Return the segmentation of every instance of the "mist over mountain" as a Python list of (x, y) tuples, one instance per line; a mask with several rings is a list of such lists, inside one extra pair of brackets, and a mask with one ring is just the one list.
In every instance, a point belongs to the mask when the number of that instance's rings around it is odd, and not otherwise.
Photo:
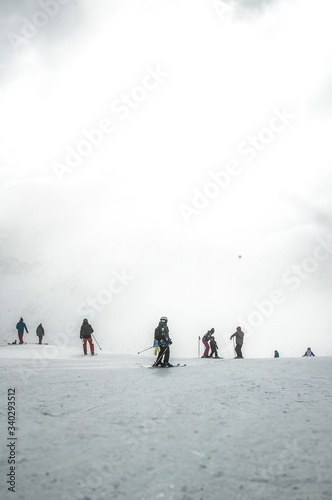
[(108, 2), (56, 1), (22, 2), (2, 6), (0, 127), (1, 223), (0, 230), (2, 339), (15, 339), (17, 322), (22, 315), (33, 336), (40, 321), (51, 341), (76, 346), (83, 317), (88, 317), (102, 346), (115, 352), (134, 353), (152, 344), (153, 332), (161, 315), (168, 316), (174, 356), (197, 356), (198, 338), (213, 326), (224, 357), (233, 357), (230, 335), (240, 323), (245, 333), (245, 357), (270, 357), (276, 348), (284, 356), (300, 356), (309, 344), (318, 355), (332, 355), (330, 294), (332, 271), (330, 135), (331, 125), (331, 36), (328, 22), (329, 2), (320, 0), (314, 10), (310, 1), (189, 2), (134, 0)]

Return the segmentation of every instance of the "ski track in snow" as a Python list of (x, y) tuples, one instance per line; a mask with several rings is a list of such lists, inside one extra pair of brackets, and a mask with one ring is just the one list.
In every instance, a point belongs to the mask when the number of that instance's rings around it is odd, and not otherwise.
[[(310, 358), (222, 360), (198, 359), (171, 360), (188, 364), (181, 370), (164, 369), (154, 370), (143, 369), (140, 365), (154, 362), (152, 357), (116, 355), (100, 351), (98, 358), (84, 357), (72, 351), (52, 353), (52, 346), (0, 346), (2, 398), (1, 413), (1, 498), (9, 499), (90, 500), (128, 499), (133, 500), (220, 500), (328, 500), (332, 499), (331, 416), (331, 378), (332, 358)], [(17, 408), (16, 449), (16, 493), (9, 492), (5, 483), (9, 467), (7, 460), (7, 418), (6, 405), (8, 388), (15, 388)]]

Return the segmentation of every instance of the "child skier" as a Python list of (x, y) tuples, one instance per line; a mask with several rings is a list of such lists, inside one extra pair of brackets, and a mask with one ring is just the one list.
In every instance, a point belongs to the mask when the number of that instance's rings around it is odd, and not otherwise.
[(211, 357), (213, 357), (213, 353), (215, 358), (219, 358), (218, 353), (218, 346), (214, 336), (211, 336), (210, 344), (211, 350), (210, 358)]

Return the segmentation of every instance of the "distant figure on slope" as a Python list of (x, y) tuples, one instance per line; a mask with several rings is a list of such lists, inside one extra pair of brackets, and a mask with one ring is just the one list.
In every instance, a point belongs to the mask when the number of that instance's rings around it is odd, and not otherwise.
[(155, 330), (155, 338), (158, 342), (158, 346), (160, 347), (160, 351), (154, 364), (152, 365), (155, 366), (169, 367), (173, 366), (169, 363), (170, 351), (170, 345), (173, 343), (169, 337), (169, 329), (167, 324), (168, 320), (167, 317), (161, 317), (158, 327)]
[(274, 352), (274, 358), (279, 358), (279, 353), (276, 349)]
[(44, 335), (45, 334), (44, 329), (41, 323), (40, 323), (37, 328), (36, 331), (36, 335), (38, 336), (39, 340), (39, 344), (42, 344), (42, 340)]
[(84, 319), (80, 330), (80, 338), (83, 339), (83, 347), (84, 355), (87, 355), (87, 342), (89, 342), (90, 347), (91, 355), (94, 355), (94, 345), (92, 341), (91, 335), (94, 331), (90, 324), (89, 324), (87, 319)]
[(218, 346), (214, 336), (211, 336), (210, 344), (211, 352), (210, 357), (213, 357), (213, 353), (215, 358), (219, 358), (218, 353)]
[(310, 347), (308, 347), (306, 351), (302, 357), (311, 357), (311, 356), (315, 357), (315, 354), (312, 352)]
[(210, 347), (209, 342), (214, 332), (214, 328), (211, 328), (211, 330), (207, 330), (209, 331), (202, 337), (202, 343), (204, 344), (205, 348), (202, 358), (208, 358), (209, 356), (209, 351)]
[(230, 339), (232, 339), (234, 336), (236, 339), (236, 345), (235, 350), (237, 355), (235, 359), (243, 358), (242, 354), (242, 350), (244, 334), (240, 326), (237, 328), (235, 333), (231, 335)]
[(159, 343), (157, 339), (155, 338), (154, 337), (154, 342), (153, 347), (155, 348), (154, 351), (154, 352), (155, 357), (158, 353), (159, 355), (160, 350)]
[(24, 330), (28, 333), (29, 333), (25, 323), (24, 322), (22, 317), (21, 317), (19, 322), (17, 323), (16, 328), (18, 330), (19, 344), (23, 344), (23, 338)]

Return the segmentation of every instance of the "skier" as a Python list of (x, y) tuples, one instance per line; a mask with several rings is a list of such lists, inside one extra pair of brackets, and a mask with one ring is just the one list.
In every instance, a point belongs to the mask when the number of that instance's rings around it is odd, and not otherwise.
[(279, 353), (276, 349), (274, 352), (274, 358), (279, 358)]
[(236, 345), (235, 350), (237, 355), (235, 359), (238, 359), (243, 358), (242, 353), (243, 340), (244, 334), (240, 326), (237, 328), (235, 333), (231, 335), (230, 339), (232, 339), (234, 336), (236, 339)]
[(209, 342), (214, 332), (214, 328), (211, 328), (211, 330), (207, 330), (209, 331), (202, 337), (202, 343), (204, 344), (205, 348), (202, 358), (208, 358), (209, 356), (209, 349), (210, 347)]
[(170, 351), (170, 345), (173, 343), (169, 337), (169, 329), (167, 323), (168, 320), (167, 317), (161, 317), (158, 327), (155, 330), (155, 338), (158, 342), (159, 348), (160, 346), (160, 351), (155, 362), (153, 365), (154, 366), (170, 367), (174, 366), (169, 363)]
[(217, 358), (219, 358), (218, 353), (218, 346), (214, 336), (211, 336), (210, 344), (211, 350), (210, 358), (211, 356), (212, 358), (214, 353), (215, 356), (213, 357)]
[(18, 330), (19, 344), (23, 344), (23, 338), (24, 330), (28, 333), (29, 333), (25, 323), (24, 322), (22, 317), (21, 317), (19, 322), (17, 323), (16, 328)]
[(311, 357), (311, 356), (315, 357), (315, 354), (312, 352), (310, 347), (308, 347), (306, 351), (302, 357)]
[(91, 355), (94, 355), (94, 345), (92, 341), (91, 335), (94, 331), (90, 324), (89, 324), (87, 319), (84, 319), (80, 330), (80, 338), (83, 339), (83, 347), (84, 355), (87, 355), (87, 342), (89, 342), (90, 347)]
[(38, 336), (39, 340), (39, 344), (42, 344), (42, 340), (45, 333), (44, 334), (44, 329), (41, 323), (40, 323), (37, 328), (36, 331), (36, 335)]

